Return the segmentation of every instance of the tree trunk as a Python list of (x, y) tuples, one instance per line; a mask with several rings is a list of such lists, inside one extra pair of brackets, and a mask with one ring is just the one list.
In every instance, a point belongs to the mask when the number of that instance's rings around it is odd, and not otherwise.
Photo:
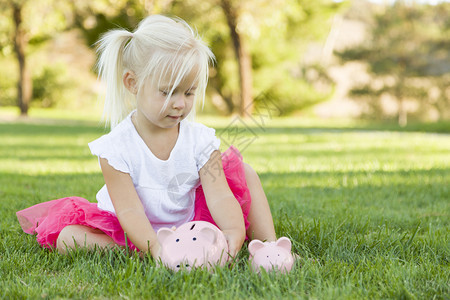
[(240, 92), (239, 115), (243, 116), (246, 114), (251, 114), (253, 110), (252, 83), (252, 74), (251, 57), (246, 45), (245, 39), (237, 30), (238, 13), (236, 8), (232, 6), (231, 0), (221, 0), (221, 6), (226, 17), (230, 32), (236, 57), (238, 62), (240, 83)]
[(14, 2), (12, 3), (13, 13), (13, 17), (15, 26), (14, 47), (17, 57), (19, 65), (19, 71), (18, 92), (17, 96), (18, 100), (17, 104), (20, 109), (21, 115), (27, 115), (28, 113), (29, 106), (32, 96), (32, 80), (26, 63), (25, 48), (28, 41), (27, 40), (26, 34), (22, 27), (22, 5)]

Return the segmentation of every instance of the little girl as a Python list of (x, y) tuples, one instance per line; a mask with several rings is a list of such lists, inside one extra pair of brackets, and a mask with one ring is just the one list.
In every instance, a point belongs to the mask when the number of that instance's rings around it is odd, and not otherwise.
[(25, 233), (37, 233), (37, 240), (43, 247), (54, 248), (64, 254), (68, 248), (85, 247), (90, 249), (128, 245), (132, 249), (151, 252), (152, 257), (159, 257), (161, 246), (157, 240), (155, 232), (162, 227), (176, 227), (193, 220), (207, 221), (217, 225), (223, 232), (228, 242), (230, 255), (234, 256), (241, 248), (246, 237), (275, 242), (276, 237), (269, 205), (256, 172), (248, 165), (242, 162), (242, 156), (233, 146), (220, 155), (219, 148), (220, 142), (212, 129), (192, 121), (197, 99), (203, 101), (208, 77), (209, 64), (214, 58), (211, 51), (184, 21), (153, 14), (143, 20), (135, 31), (113, 30), (105, 34), (98, 43), (100, 55), (98, 65), (101, 77), (106, 83), (105, 116), (111, 127), (111, 132), (88, 144), (92, 153), (98, 157), (106, 185), (97, 194), (97, 204), (78, 197), (69, 197), (38, 204), (16, 213)]

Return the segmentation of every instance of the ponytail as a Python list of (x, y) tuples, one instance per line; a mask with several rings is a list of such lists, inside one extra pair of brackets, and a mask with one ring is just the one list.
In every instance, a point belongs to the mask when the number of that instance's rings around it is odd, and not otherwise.
[(126, 30), (111, 30), (102, 36), (100, 40), (96, 44), (98, 45), (97, 52), (99, 55), (99, 59), (97, 63), (97, 68), (99, 73), (99, 77), (106, 85), (106, 93), (104, 107), (103, 118), (112, 129), (132, 110), (133, 106), (132, 102), (130, 98), (130, 94), (123, 84), (123, 76), (125, 68), (123, 61), (124, 48), (128, 46), (127, 44), (134, 34)]

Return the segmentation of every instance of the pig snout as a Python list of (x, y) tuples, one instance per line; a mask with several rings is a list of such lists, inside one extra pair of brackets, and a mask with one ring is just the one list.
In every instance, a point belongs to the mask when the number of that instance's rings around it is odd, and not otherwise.
[(272, 251), (268, 251), (265, 253), (260, 253), (256, 256), (254, 258), (255, 262), (256, 262), (265, 269), (268, 270), (273, 268), (277, 268), (280, 269), (284, 266), (286, 259), (286, 254), (281, 251), (277, 251), (277, 249), (272, 249)]
[(184, 269), (185, 270), (190, 271), (194, 266), (193, 264), (186, 260), (181, 260), (183, 261), (177, 261), (173, 263), (174, 268), (176, 271)]

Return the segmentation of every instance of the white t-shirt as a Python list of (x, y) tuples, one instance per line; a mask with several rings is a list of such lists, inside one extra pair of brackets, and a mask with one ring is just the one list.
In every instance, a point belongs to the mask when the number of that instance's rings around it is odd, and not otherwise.
[[(215, 130), (198, 123), (191, 122), (185, 119), (180, 124), (178, 139), (167, 160), (161, 160), (154, 155), (139, 135), (130, 119), (133, 112), (109, 133), (90, 143), (89, 146), (92, 153), (100, 158), (105, 158), (112, 167), (119, 171), (130, 174), (138, 195), (144, 207), (147, 216), (155, 231), (162, 227), (179, 226), (191, 220), (194, 216), (195, 189), (199, 184), (199, 171), (209, 159), (212, 152), (219, 149), (220, 141), (215, 135)], [(114, 209), (105, 184), (97, 194), (98, 208), (115, 213)]]

